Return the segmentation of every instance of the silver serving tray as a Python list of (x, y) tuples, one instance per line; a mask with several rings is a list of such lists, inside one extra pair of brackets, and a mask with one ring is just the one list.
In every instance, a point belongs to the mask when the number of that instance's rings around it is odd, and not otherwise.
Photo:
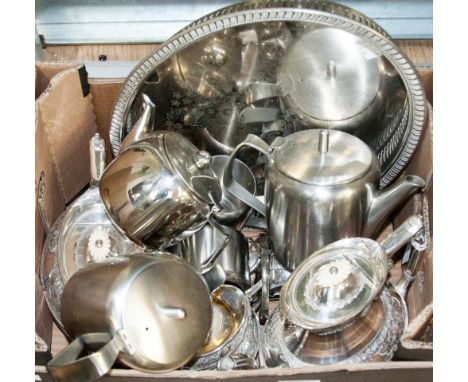
[[(249, 34), (253, 29), (257, 36), (266, 36), (274, 40), (286, 30), (292, 41), (304, 30), (327, 27), (337, 28), (358, 37), (366, 47), (384, 60), (386, 65), (400, 78), (389, 93), (391, 97), (378, 112), (380, 117), (373, 125), (373, 133), (364, 140), (376, 153), (382, 168), (380, 187), (388, 186), (401, 174), (416, 149), (426, 122), (427, 110), (424, 90), (414, 67), (404, 54), (397, 48), (383, 29), (364, 15), (347, 7), (329, 2), (288, 0), (280, 1), (272, 0), (236, 4), (212, 13), (194, 22), (172, 37), (151, 55), (140, 62), (127, 78), (115, 105), (110, 128), (110, 138), (114, 155), (118, 153), (122, 141), (141, 111), (141, 92), (147, 94), (157, 106), (155, 128), (178, 131), (186, 136), (201, 149), (206, 149), (215, 154), (226, 154), (249, 133), (267, 134), (267, 138), (273, 138), (278, 131), (285, 135), (294, 132), (294, 117), (283, 109), (279, 116), (279, 125), (255, 123), (256, 115), (251, 116), (243, 111), (251, 106), (245, 99), (245, 90), (251, 80), (275, 81), (275, 63), (281, 54), (281, 42), (272, 48), (269, 53), (279, 55), (270, 65), (267, 60), (254, 69), (244, 71), (241, 57), (248, 56)], [(271, 99), (266, 101), (259, 107), (271, 112), (279, 108), (277, 100)], [(236, 123), (241, 119), (247, 123)], [(219, 58), (219, 70), (216, 62)]]

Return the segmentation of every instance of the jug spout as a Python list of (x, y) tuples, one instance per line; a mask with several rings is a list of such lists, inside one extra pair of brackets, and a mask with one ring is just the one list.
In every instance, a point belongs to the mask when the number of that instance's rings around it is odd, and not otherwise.
[(377, 235), (388, 217), (395, 208), (411, 196), (420, 190), (426, 185), (423, 179), (414, 175), (410, 175), (405, 177), (386, 189), (378, 191), (372, 196), (366, 224), (364, 230), (364, 236), (372, 238)]
[(155, 105), (151, 100), (146, 94), (142, 94), (143, 102), (143, 111), (139, 119), (135, 123), (132, 127), (130, 131), (123, 141), (121, 145), (120, 150), (121, 151), (130, 145), (142, 139), (151, 133), (154, 124), (155, 116)]

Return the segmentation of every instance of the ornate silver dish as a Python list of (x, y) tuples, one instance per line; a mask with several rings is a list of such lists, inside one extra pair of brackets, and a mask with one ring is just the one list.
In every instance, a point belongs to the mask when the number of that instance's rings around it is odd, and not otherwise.
[(275, 310), (267, 323), (263, 334), (261, 351), (268, 367), (302, 367), (319, 364), (356, 363), (390, 361), (397, 348), (401, 336), (407, 324), (407, 308), (403, 297), (397, 293), (391, 284), (387, 284), (380, 295), (364, 313), (361, 317), (343, 330), (339, 331), (320, 334), (308, 331), (285, 321), (281, 316), (279, 308)]
[[(138, 64), (126, 80), (115, 105), (111, 123), (110, 138), (115, 155), (119, 150), (120, 144), (141, 112), (141, 93), (147, 94), (157, 106), (154, 129), (174, 130), (188, 137), (197, 146), (214, 154), (227, 154), (251, 132), (268, 141), (279, 135), (286, 135), (302, 129), (327, 126), (355, 132), (376, 152), (382, 171), (380, 184), (383, 188), (397, 178), (410, 159), (418, 144), (426, 120), (427, 110), (423, 88), (414, 67), (392, 42), (385, 31), (365, 16), (347, 7), (329, 2), (289, 0), (285, 1), (269, 0), (231, 5), (199, 19), (172, 37), (156, 51)], [(343, 114), (341, 120), (319, 120), (332, 115), (325, 109), (295, 103), (311, 90), (328, 86), (327, 95), (339, 95), (329, 82), (304, 79), (304, 88), (300, 88), (300, 79), (294, 78), (299, 91), (292, 91), (290, 86), (282, 86), (289, 91), (289, 96), (268, 90), (262, 98), (262, 84), (275, 84), (280, 80), (284, 83), (288, 73), (283, 70), (298, 42), (316, 41), (316, 36), (309, 36), (320, 30), (339, 30), (339, 35), (344, 34), (356, 43), (358, 48), (351, 56), (360, 55), (356, 62), (365, 62), (364, 69), (358, 73), (366, 83), (372, 81), (370, 88), (354, 80), (355, 75), (345, 73), (353, 68), (353, 63), (338, 57), (326, 61), (305, 55), (296, 63), (305, 67), (312, 64), (327, 65), (322, 70), (333, 80), (354, 81), (349, 88), (357, 94), (365, 93), (365, 97)], [(322, 68), (313, 76), (321, 75)], [(316, 101), (324, 98), (314, 96)], [(352, 93), (346, 96), (353, 99)]]

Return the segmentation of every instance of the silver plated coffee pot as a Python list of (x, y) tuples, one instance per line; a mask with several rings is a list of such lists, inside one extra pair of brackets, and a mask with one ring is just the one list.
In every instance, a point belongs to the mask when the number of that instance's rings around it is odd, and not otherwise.
[(249, 193), (232, 177), (232, 162), (227, 163), (223, 179), (223, 190), (231, 193), (266, 217), (269, 234), (276, 257), (288, 270), (293, 270), (307, 257), (331, 242), (348, 237), (364, 237), (375, 238), (389, 214), (402, 202), (424, 186), (424, 181), (416, 176), (407, 176), (383, 190), (379, 190), (380, 168), (376, 156), (364, 142), (350, 134), (335, 130), (306, 130), (283, 137), (277, 137), (270, 146), (257, 136), (251, 135), (231, 153), (231, 162), (239, 150), (245, 147), (255, 148), (267, 156), (265, 182), (265, 206), (260, 200)]

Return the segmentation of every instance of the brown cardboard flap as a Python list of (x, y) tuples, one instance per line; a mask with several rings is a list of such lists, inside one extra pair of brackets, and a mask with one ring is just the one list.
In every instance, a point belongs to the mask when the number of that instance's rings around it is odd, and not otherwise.
[(76, 67), (77, 69), (80, 65), (79, 64), (70, 62), (54, 63), (40, 62), (42, 63), (36, 63), (36, 73), (35, 96), (35, 100), (45, 91), (49, 84), (51, 80), (55, 75), (64, 70)]
[[(35, 116), (35, 195), (36, 199), (35, 220), (35, 231), (36, 313), (35, 329), (36, 333), (36, 351), (44, 352), (50, 349), (52, 334), (52, 319), (44, 298), (39, 276), (41, 252), (46, 236), (44, 224), (50, 227), (64, 210), (66, 203), (89, 182), (89, 138), (96, 132), (91, 95), (84, 99), (78, 72), (80, 66), (71, 64), (53, 65), (36, 65), (36, 92), (42, 93), (36, 101)], [(42, 197), (42, 220), (38, 201), (40, 193)]]
[(91, 91), (93, 98), (93, 102), (95, 106), (95, 112), (98, 131), (104, 139), (106, 143), (107, 158), (112, 158), (113, 156), (109, 138), (110, 123), (114, 107), (115, 101), (119, 95), (122, 86), (122, 82), (117, 82), (113, 83), (91, 83)]
[[(42, 114), (40, 109), (36, 109), (36, 137), (35, 168), (36, 204), (39, 198), (39, 187), (42, 178), (44, 188), (43, 203), (45, 217), (49, 226), (51, 226), (65, 208), (65, 199), (60, 185), (56, 167), (52, 157), (50, 146), (47, 136), (44, 129), (44, 122), (42, 118)], [(35, 217), (36, 221), (35, 228), (35, 240), (36, 262), (35, 264), (36, 274), (39, 270), (39, 261), (43, 243), (45, 238), (45, 234), (43, 225), (40, 216), (38, 205), (36, 205)]]
[[(418, 314), (407, 327), (405, 331), (402, 336), (402, 342), (423, 342), (421, 341), (417, 341), (423, 334), (427, 326), (432, 322), (433, 314), (433, 305), (434, 304), (430, 303), (420, 312)], [(427, 347), (432, 348), (432, 343), (427, 343)], [(409, 348), (412, 345), (408, 345)]]
[(89, 140), (97, 132), (91, 95), (84, 96), (80, 77), (77, 68), (71, 68), (59, 73), (52, 78), (47, 89), (36, 101), (37, 114), (40, 116), (49, 145), (51, 154), (56, 168), (61, 191), (67, 204), (89, 181)]
[[(410, 322), (402, 336), (401, 340), (401, 344), (394, 357), (400, 359), (423, 360), (433, 360), (433, 345), (431, 331), (426, 329), (432, 324), (433, 310), (433, 306), (431, 302)], [(428, 331), (430, 335), (426, 335)]]

